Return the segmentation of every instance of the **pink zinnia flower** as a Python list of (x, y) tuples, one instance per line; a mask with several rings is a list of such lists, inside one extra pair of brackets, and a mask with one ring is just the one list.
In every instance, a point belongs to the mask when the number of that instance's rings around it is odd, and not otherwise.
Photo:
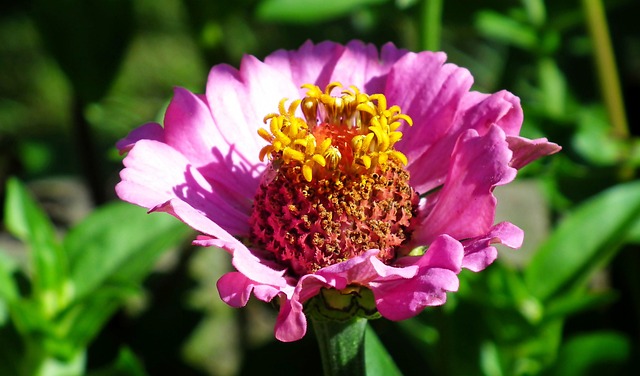
[[(231, 253), (236, 271), (224, 275), (217, 283), (221, 298), (232, 307), (245, 306), (251, 294), (266, 302), (276, 299), (280, 306), (274, 334), (280, 341), (294, 341), (304, 336), (307, 325), (304, 309), (319, 304), (312, 298), (336, 292), (354, 303), (346, 306), (352, 314), (368, 316), (376, 311), (391, 321), (413, 317), (426, 307), (444, 304), (447, 291), (457, 291), (460, 268), (481, 271), (497, 257), (496, 242), (517, 249), (523, 241), (523, 232), (510, 222), (494, 224), (496, 200), (492, 193), (494, 187), (512, 182), (518, 169), (539, 157), (556, 152), (561, 148), (545, 139), (529, 140), (518, 136), (523, 117), (518, 98), (505, 90), (491, 95), (470, 91), (473, 80), (468, 70), (446, 63), (444, 52), (409, 52), (387, 44), (380, 50), (355, 40), (345, 46), (330, 42), (305, 44), (297, 51), (276, 51), (262, 62), (252, 56), (244, 56), (239, 70), (220, 64), (211, 69), (204, 96), (177, 87), (162, 125), (146, 123), (117, 144), (120, 151), (128, 152), (116, 191), (122, 199), (156, 211), (168, 212), (201, 233), (194, 244), (219, 247)], [(366, 297), (373, 295), (373, 312), (367, 310)]]

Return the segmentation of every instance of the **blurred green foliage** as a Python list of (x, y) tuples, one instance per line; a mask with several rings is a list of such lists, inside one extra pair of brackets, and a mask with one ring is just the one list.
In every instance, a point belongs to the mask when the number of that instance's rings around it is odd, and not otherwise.
[[(499, 262), (480, 274), (462, 273), (460, 293), (450, 295), (448, 304), (401, 323), (374, 320), (367, 345), (371, 370), (398, 370), (406, 375), (556, 375), (637, 374), (640, 370), (640, 191), (636, 178), (640, 164), (639, 119), (640, 67), (640, 3), (633, 0), (613, 0), (604, 2), (616, 64), (613, 68), (621, 83), (629, 134), (617, 132), (611, 104), (603, 100), (611, 82), (602, 79), (597, 62), (603, 53), (594, 36), (593, 22), (584, 10), (595, 1), (491, 0), (360, 0), (356, 1), (218, 0), (33, 0), (0, 4), (0, 190), (4, 230), (0, 239), (0, 374), (185, 375), (320, 374), (320, 360), (311, 334), (295, 344), (278, 343), (272, 336), (274, 310), (254, 301), (244, 310), (228, 309), (216, 296), (215, 281), (229, 266), (226, 254), (184, 245), (191, 232), (168, 216), (147, 216), (140, 208), (111, 202), (121, 159), (112, 145), (136, 126), (161, 117), (175, 85), (203, 93), (208, 67), (222, 62), (237, 65), (244, 53), (262, 57), (279, 48), (295, 49), (307, 39), (345, 42), (356, 38), (379, 45), (389, 41), (414, 51), (437, 46), (448, 54), (450, 61), (470, 69), (475, 79), (475, 89), (487, 92), (506, 89), (520, 95), (525, 113), (524, 137), (547, 137), (564, 147), (560, 154), (526, 167), (519, 175), (532, 183), (545, 210), (530, 214), (531, 225), (546, 226), (548, 234), (526, 240), (533, 252), (517, 262)], [(26, 187), (10, 176), (17, 176), (35, 192), (39, 182), (70, 177), (91, 199), (81, 222), (67, 212), (79, 202), (78, 193), (59, 194), (51, 187), (39, 190), (36, 204)], [(182, 252), (165, 252), (178, 246)]]

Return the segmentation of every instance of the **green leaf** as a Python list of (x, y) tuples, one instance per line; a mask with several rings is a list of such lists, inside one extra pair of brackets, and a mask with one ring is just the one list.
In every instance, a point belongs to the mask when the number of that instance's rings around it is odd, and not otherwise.
[(89, 373), (89, 376), (146, 376), (147, 374), (143, 366), (140, 361), (130, 349), (126, 347), (120, 349), (118, 356), (114, 363), (105, 368), (95, 371)]
[(560, 376), (579, 376), (588, 375), (619, 374), (610, 368), (613, 365), (622, 363), (629, 357), (630, 351), (630, 344), (628, 339), (624, 336), (620, 334), (612, 332), (590, 332), (590, 333), (573, 337), (564, 344), (559, 354), (554, 374)]
[(278, 21), (294, 23), (303, 23), (324, 21), (344, 16), (359, 8), (382, 3), (389, 1), (387, 0), (311, 0), (302, 1), (296, 0), (262, 0), (258, 6), (257, 11), (257, 17), (264, 21)]
[(538, 38), (535, 30), (530, 26), (517, 21), (512, 18), (493, 11), (479, 11), (474, 24), (480, 33), (489, 38), (497, 40), (507, 44), (511, 44), (527, 50), (532, 50), (538, 45)]
[(51, 339), (48, 352), (52, 353), (61, 358), (67, 357), (85, 348), (100, 330), (104, 324), (116, 310), (120, 305), (125, 297), (129, 296), (138, 290), (122, 288), (103, 288), (85, 297), (79, 301), (75, 301), (55, 318), (55, 332)]
[(63, 242), (69, 258), (71, 279), (75, 296), (80, 297), (92, 293), (97, 288), (107, 283), (123, 284), (127, 286), (137, 283), (148, 273), (161, 253), (182, 243), (192, 231), (185, 225), (169, 215), (157, 214), (147, 214), (145, 209), (130, 204), (118, 202), (103, 206), (70, 231)]
[(13, 273), (16, 268), (16, 262), (8, 256), (0, 249), (0, 327), (6, 323), (9, 317), (9, 305), (19, 297), (19, 292), (15, 281), (13, 277)]
[(624, 158), (625, 150), (625, 146), (623, 142), (610, 136), (610, 125), (607, 113), (604, 107), (600, 105), (598, 106), (585, 107), (580, 110), (578, 118), (578, 130), (574, 135), (572, 142), (572, 146), (580, 155), (591, 163), (598, 166), (610, 166), (617, 163)]
[(566, 114), (566, 108), (567, 88), (566, 79), (554, 60), (550, 58), (541, 58), (538, 63), (538, 74), (541, 93), (541, 101), (543, 102), (545, 111), (550, 115), (554, 117), (559, 118)]
[(544, 301), (562, 292), (570, 292), (582, 285), (594, 271), (603, 266), (616, 252), (640, 214), (640, 181), (615, 186), (590, 199), (568, 215), (533, 257), (529, 265), (525, 270), (525, 282), (530, 291), (539, 299)]
[(369, 376), (389, 376), (402, 375), (402, 374), (389, 354), (370, 325), (367, 325), (365, 336), (365, 362), (366, 374)]
[(27, 244), (30, 249), (31, 279), (34, 297), (41, 302), (47, 315), (52, 314), (66, 302), (65, 287), (67, 272), (67, 262), (65, 253), (57, 241), (53, 226), (51, 222), (41, 208), (37, 205), (24, 186), (16, 178), (10, 178), (7, 184), (7, 193), (5, 211), (6, 226), (9, 232)]

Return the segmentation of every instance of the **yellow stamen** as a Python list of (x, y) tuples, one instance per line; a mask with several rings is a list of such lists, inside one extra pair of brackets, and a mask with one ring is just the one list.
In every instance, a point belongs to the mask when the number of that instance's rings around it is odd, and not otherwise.
[[(406, 165), (408, 161), (405, 155), (394, 149), (394, 144), (402, 138), (402, 132), (397, 131), (403, 122), (411, 127), (413, 121), (396, 105), (387, 108), (387, 100), (383, 94), (367, 95), (354, 86), (342, 90), (340, 96), (335, 97), (331, 95), (334, 89), (344, 87), (338, 82), (331, 82), (323, 91), (316, 85), (306, 84), (301, 87), (307, 89), (306, 97), (300, 100), (294, 100), (286, 107), (287, 99), (282, 99), (278, 104), (278, 113), (269, 114), (263, 119), (269, 130), (260, 127), (257, 134), (270, 144), (261, 149), (259, 155), (260, 159), (281, 160), (285, 165), (290, 164), (300, 166), (303, 179), (310, 182), (315, 174), (321, 171), (331, 174), (335, 172), (348, 173), (364, 173), (377, 166), (384, 166), (390, 158)], [(296, 116), (299, 107), (305, 118)]]

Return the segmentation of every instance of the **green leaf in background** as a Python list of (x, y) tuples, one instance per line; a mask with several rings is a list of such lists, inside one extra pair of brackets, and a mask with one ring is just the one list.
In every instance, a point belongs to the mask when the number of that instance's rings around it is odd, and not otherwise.
[(0, 325), (2, 325), (4, 316), (3, 315), (3, 304), (10, 303), (19, 297), (18, 289), (15, 281), (13, 277), (13, 274), (17, 267), (16, 262), (8, 256), (0, 249)]
[(563, 73), (553, 59), (549, 58), (541, 58), (538, 63), (538, 77), (541, 91), (540, 98), (543, 103), (544, 108), (547, 114), (556, 118), (560, 118), (566, 115), (567, 89), (566, 80)]
[(562, 376), (579, 376), (613, 374), (618, 374), (611, 366), (624, 362), (628, 357), (630, 353), (630, 347), (629, 340), (623, 335), (613, 332), (591, 332), (586, 334), (573, 337), (566, 342), (561, 349), (557, 361), (557, 368), (554, 369), (553, 375)]
[(622, 184), (602, 192), (580, 206), (563, 221), (533, 257), (529, 265), (525, 270), (525, 282), (532, 293), (541, 300), (546, 300), (564, 291), (569, 291), (582, 285), (593, 272), (607, 263), (624, 241), (625, 237), (640, 215), (640, 181)]
[(611, 128), (607, 113), (605, 109), (601, 104), (597, 106), (585, 107), (581, 108), (578, 117), (578, 129), (573, 138), (572, 147), (584, 158), (591, 163), (597, 166), (611, 166), (623, 159), (625, 148), (624, 143), (618, 139), (611, 137)]
[(401, 376), (402, 374), (389, 354), (370, 325), (367, 325), (365, 336), (365, 362), (366, 374), (369, 376)]
[(34, 295), (43, 305), (44, 312), (48, 315), (53, 314), (59, 307), (64, 305), (67, 299), (65, 286), (67, 275), (67, 262), (65, 253), (56, 239), (56, 235), (52, 224), (46, 215), (33, 199), (22, 183), (12, 177), (7, 184), (7, 194), (5, 206), (5, 215), (6, 227), (11, 233), (29, 246), (30, 250), (31, 281)]
[(257, 11), (257, 17), (264, 21), (277, 21), (295, 23), (301, 23), (325, 21), (347, 15), (356, 9), (370, 5), (381, 4), (389, 0), (310, 0), (303, 1), (295, 0), (262, 0), (258, 6)]
[(143, 366), (132, 351), (126, 347), (120, 349), (117, 359), (108, 367), (89, 373), (89, 376), (148, 376)]
[(528, 25), (517, 21), (512, 18), (494, 11), (487, 11), (478, 12), (475, 22), (475, 26), (481, 34), (486, 37), (519, 47), (528, 50), (532, 50), (538, 45), (538, 38), (535, 29)]
[(128, 286), (139, 282), (153, 266), (161, 253), (184, 242), (191, 230), (181, 222), (171, 216), (158, 214), (147, 214), (145, 209), (126, 203), (119, 202), (106, 205), (97, 210), (77, 226), (72, 229), (65, 238), (64, 245), (68, 254), (71, 278), (76, 298), (92, 293), (97, 288), (106, 283), (116, 283)]
[(124, 298), (138, 291), (124, 288), (104, 288), (104, 287), (78, 301), (73, 302), (70, 306), (58, 315), (55, 320), (55, 332), (48, 352), (56, 354), (59, 357), (67, 357), (75, 353), (80, 349), (84, 349), (95, 336), (113, 313), (118, 309)]
[(70, 80), (78, 96), (86, 103), (99, 100), (108, 90), (120, 66), (120, 62), (133, 33), (133, 0), (61, 0), (55, 1), (39, 0), (34, 2), (34, 12), (36, 23), (46, 46)]

